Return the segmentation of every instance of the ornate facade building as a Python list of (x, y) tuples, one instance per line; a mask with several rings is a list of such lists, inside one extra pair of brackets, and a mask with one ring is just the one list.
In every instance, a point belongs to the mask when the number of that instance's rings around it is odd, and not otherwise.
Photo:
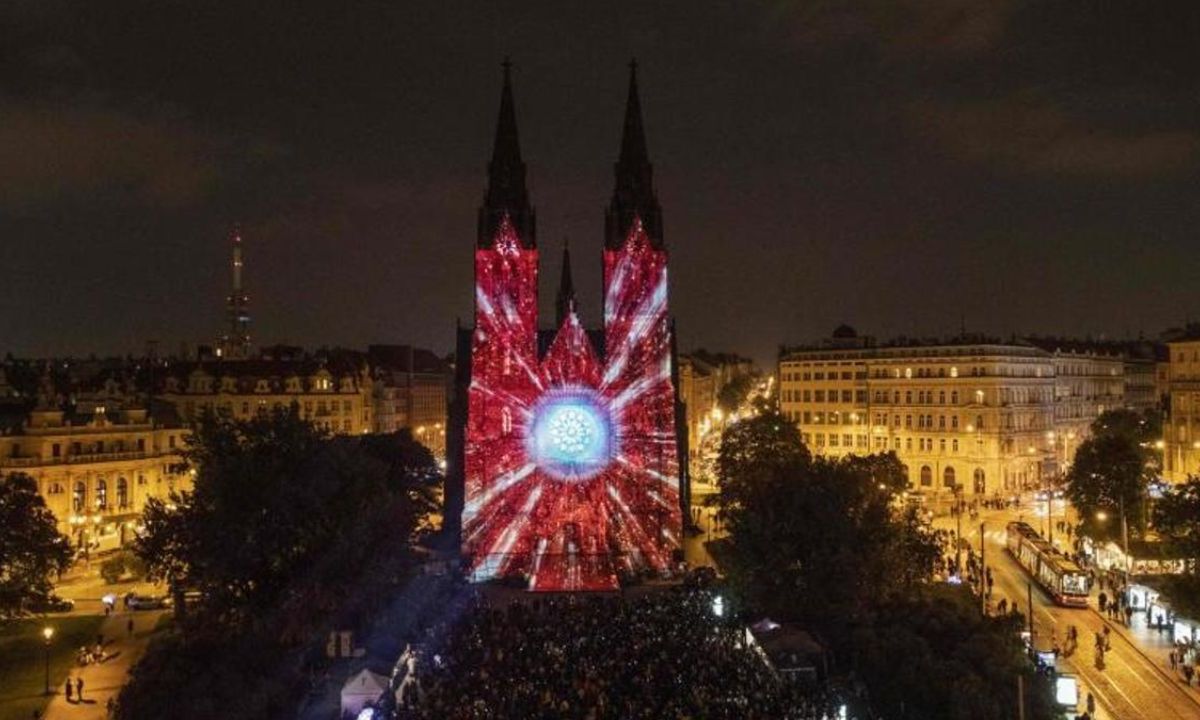
[(147, 409), (144, 396), (139, 396), (129, 385), (107, 376), (97, 388), (66, 388), (45, 373), (36, 395), (18, 392), (4, 381), (0, 370), (0, 460), (0, 474), (19, 472), (33, 476), (48, 506), (58, 520), (59, 530), (70, 537), (77, 547), (95, 551), (115, 548), (131, 539), (148, 498), (167, 499), (172, 491), (189, 489), (191, 476), (183, 471), (181, 455), (187, 432), (169, 404), (154, 401), (152, 413)]
[(566, 253), (558, 294), (556, 328), (538, 332), (538, 252), (535, 217), (525, 182), (525, 166), (520, 153), (509, 70), (506, 64), (499, 116), (483, 205), (479, 210), (475, 257), (475, 326), (458, 330), (455, 403), (452, 413), (447, 491), (447, 521), (459, 520), (463, 550), (472, 580), (520, 576), (531, 590), (614, 589), (622, 572), (668, 571), (680, 546), (686, 489), (686, 440), (678, 398), (673, 328), (667, 313), (667, 255), (663, 243), (661, 212), (653, 187), (634, 69), (631, 75), (613, 198), (606, 213), (603, 257), (603, 326), (586, 331), (576, 311), (569, 261)]
[(896, 342), (879, 344), (843, 325), (823, 344), (783, 352), (779, 366), (781, 411), (799, 426), (806, 444), (816, 453), (837, 456), (894, 450), (908, 468), (912, 488), (942, 496), (961, 486), (965, 493), (983, 496), (1037, 487), (1066, 470), (1092, 422), (1104, 411), (1125, 406), (1126, 356), (1108, 350), (1055, 340), (1004, 342), (965, 336), (944, 342)]
[(167, 367), (158, 397), (173, 404), (183, 422), (190, 425), (198, 421), (206, 412), (243, 420), (274, 410), (298, 406), (301, 416), (325, 431), (337, 434), (359, 434), (371, 432), (374, 427), (374, 397), (371, 373), (365, 361), (352, 357), (334, 357), (291, 360), (254, 360), (178, 362)]

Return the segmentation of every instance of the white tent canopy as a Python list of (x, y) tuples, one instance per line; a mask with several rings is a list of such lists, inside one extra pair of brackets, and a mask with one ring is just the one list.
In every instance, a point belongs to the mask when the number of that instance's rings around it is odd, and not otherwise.
[(384, 675), (376, 673), (365, 668), (357, 674), (349, 678), (343, 686), (341, 692), (341, 711), (342, 715), (356, 716), (366, 704), (376, 701), (388, 688), (388, 678)]

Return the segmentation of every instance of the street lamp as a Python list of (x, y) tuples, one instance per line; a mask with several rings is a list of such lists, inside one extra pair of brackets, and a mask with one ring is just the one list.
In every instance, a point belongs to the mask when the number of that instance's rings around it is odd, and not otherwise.
[(47, 696), (51, 695), (50, 677), (49, 670), (49, 654), (50, 644), (55, 631), (53, 627), (49, 626), (45, 626), (42, 631), (44, 642), (44, 655), (45, 681), (44, 694)]

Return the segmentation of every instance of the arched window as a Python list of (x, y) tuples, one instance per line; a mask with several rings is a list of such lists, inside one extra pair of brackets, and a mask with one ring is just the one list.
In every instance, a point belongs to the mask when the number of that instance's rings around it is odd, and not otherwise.
[(72, 504), (73, 511), (77, 514), (83, 513), (85, 509), (87, 492), (85, 483), (82, 481), (76, 481), (74, 485)]
[(932, 485), (932, 471), (930, 467), (926, 465), (921, 467), (920, 474), (920, 484), (923, 486), (928, 486)]
[(948, 488), (952, 488), (956, 486), (956, 480), (954, 468), (949, 466), (944, 469), (943, 478), (944, 486)]
[(128, 481), (123, 476), (117, 479), (116, 490), (116, 497), (117, 507), (120, 509), (126, 509), (129, 505), (128, 488)]
[(985, 472), (980, 468), (974, 471), (974, 490), (976, 494), (984, 494), (986, 490)]
[(96, 489), (96, 496), (95, 500), (96, 508), (100, 510), (106, 510), (108, 501), (107, 494), (107, 482), (103, 479), (97, 480)]

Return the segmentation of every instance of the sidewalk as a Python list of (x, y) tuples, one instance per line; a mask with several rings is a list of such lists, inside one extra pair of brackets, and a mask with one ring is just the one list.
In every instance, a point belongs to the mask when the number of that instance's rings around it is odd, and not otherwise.
[[(1181, 672), (1170, 670), (1169, 653), (1174, 647), (1169, 629), (1160, 631), (1150, 627), (1144, 611), (1135, 611), (1131, 618), (1131, 626), (1127, 626), (1121, 621), (1110, 620), (1107, 615), (1099, 611), (1096, 599), (1093, 595), (1089, 600), (1089, 608), (1106, 621), (1113, 630), (1166, 675), (1173, 678), (1179, 685), (1184, 686), (1184, 680)], [(1200, 718), (1200, 680), (1195, 684), (1184, 687), (1185, 691), (1197, 702), (1197, 713)]]
[[(72, 668), (70, 675), (72, 682), (81, 677), (84, 682), (84, 702), (75, 701), (74, 694), (69, 704), (64, 697), (64, 679), (60, 678), (53, 698), (43, 716), (44, 720), (103, 720), (107, 717), (106, 704), (109, 698), (115, 696), (126, 681), (130, 669), (143, 654), (159, 618), (165, 611), (113, 612), (101, 627), (104, 638), (104, 647), (109, 659), (102, 664)], [(134, 634), (130, 638), (126, 624), (132, 618), (134, 622)]]

